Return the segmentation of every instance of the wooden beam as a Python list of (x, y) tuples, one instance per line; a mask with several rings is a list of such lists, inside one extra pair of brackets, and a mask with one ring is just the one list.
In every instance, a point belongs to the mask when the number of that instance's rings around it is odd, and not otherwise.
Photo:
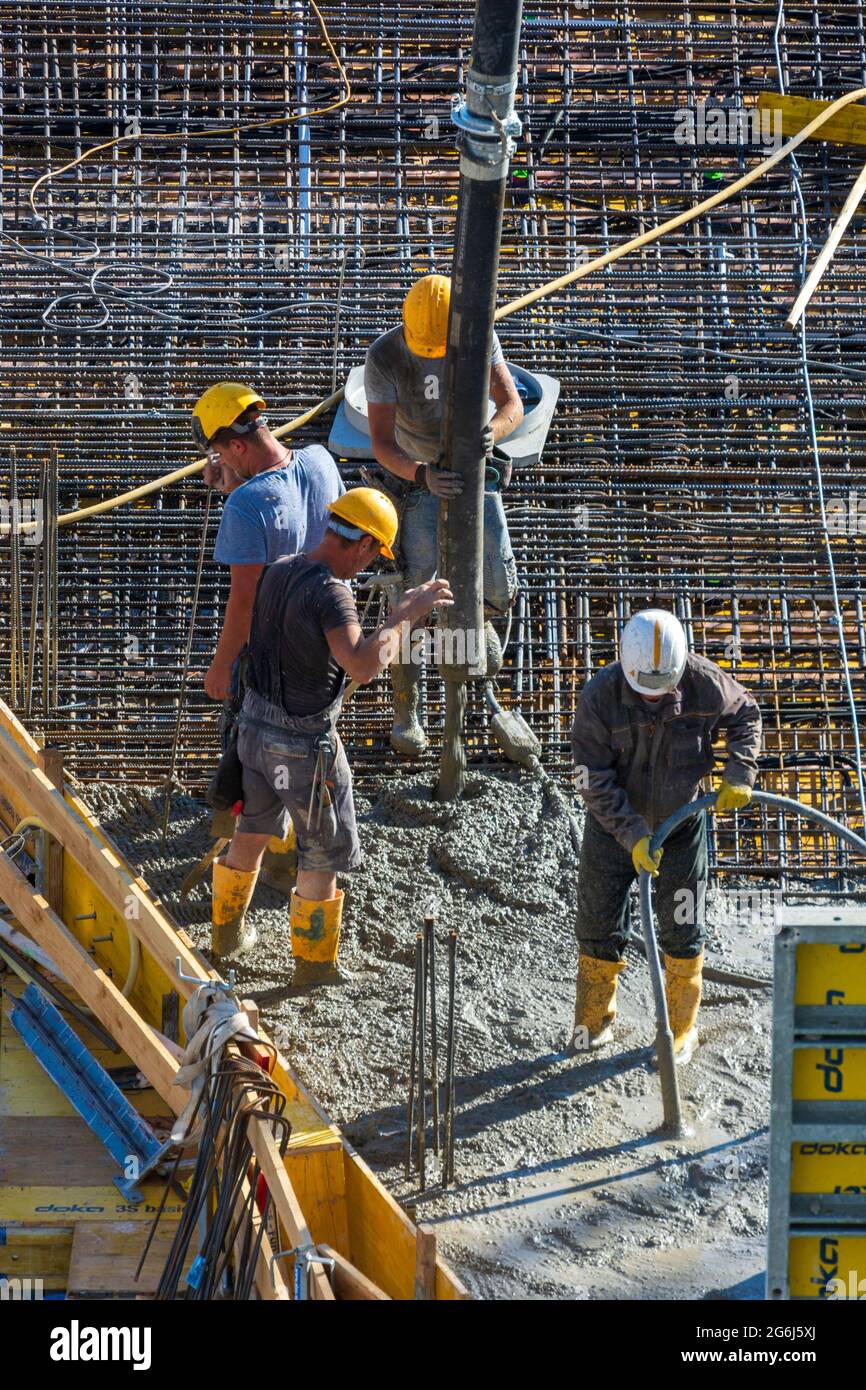
[(321, 1244), (318, 1248), (321, 1255), (334, 1261), (333, 1274), (334, 1291), (338, 1300), (349, 1301), (391, 1301), (389, 1296), (385, 1293), (331, 1246)]
[(418, 1223), (416, 1230), (416, 1257), (415, 1296), (416, 1300), (430, 1301), (435, 1299), (436, 1247), (436, 1233), (432, 1228)]
[[(274, 1133), (268, 1121), (255, 1114), (251, 1114), (248, 1121), (248, 1130), (252, 1146), (262, 1172), (268, 1185), (277, 1214), (286, 1232), (289, 1248), (306, 1249), (314, 1246), (306, 1220), (290, 1179)], [(320, 1301), (334, 1301), (334, 1295), (322, 1265), (312, 1265), (310, 1280), (310, 1296)], [(244, 1103), (255, 1108), (258, 1104), (256, 1093), (251, 1087), (244, 1093)], [(239, 1054), (234, 1044), (229, 1044), (228, 1053)]]
[(214, 971), (205, 972), (199, 958), (169, 920), (151, 901), (117, 856), (66, 803), (63, 795), (4, 730), (0, 727), (0, 762), (5, 776), (13, 778), (23, 792), (32, 811), (85, 871), (128, 923), (129, 927), (160, 964), (183, 996), (188, 997), (196, 986), (177, 980), (175, 958), (180, 956), (183, 972), (202, 979), (204, 972), (216, 978)]
[(786, 320), (786, 326), (792, 329), (797, 326), (834, 255), (844, 234), (863, 198), (866, 193), (866, 167), (864, 167), (851, 189), (843, 208), (812, 268)]
[[(796, 136), (807, 125), (831, 106), (833, 102), (786, 95), (766, 90), (759, 95), (758, 110), (780, 111), (782, 118), (782, 134), (786, 137)], [(866, 106), (854, 104), (834, 113), (811, 138), (817, 140), (846, 145), (866, 145)]]
[(0, 852), (0, 896), (11, 909), (22, 926), (54, 961), (68, 981), (110, 1034), (151, 1082), (175, 1114), (180, 1114), (188, 1101), (188, 1092), (174, 1085), (178, 1064), (160, 1040), (51, 908), (45, 898), (36, 891), (5, 853)]
[[(46, 880), (46, 896), (52, 911), (61, 916), (63, 908), (63, 847), (54, 836), (46, 835), (46, 862), (45, 866)], [(62, 793), (64, 788), (64, 776), (63, 755), (60, 749), (46, 745), (38, 754), (38, 765), (54, 787)]]

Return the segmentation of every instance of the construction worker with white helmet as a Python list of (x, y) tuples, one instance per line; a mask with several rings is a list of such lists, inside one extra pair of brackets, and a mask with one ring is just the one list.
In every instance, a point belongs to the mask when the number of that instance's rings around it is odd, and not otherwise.
[(406, 593), (385, 624), (365, 639), (347, 582), (381, 555), (391, 559), (399, 520), (392, 502), (379, 491), (364, 487), (352, 489), (329, 505), (327, 528), (321, 542), (307, 554), (280, 558), (264, 570), (256, 595), (250, 636), (246, 690), (238, 721), (237, 752), (242, 768), (243, 808), (227, 854), (213, 866), (212, 948), (219, 958), (241, 955), (254, 947), (257, 933), (245, 918), (269, 838), (283, 836), (289, 815), (295, 827), (298, 851), (297, 885), (291, 895), (290, 926), (295, 985), (311, 985), (338, 979), (337, 960), (344, 897), (337, 887), (337, 874), (354, 870), (361, 862), (348, 761), (336, 728), (346, 676), (363, 683), (372, 680), (391, 660), (407, 628), (453, 598), (445, 580), (437, 579)]
[[(370, 432), (375, 459), (388, 476), (382, 484), (398, 498), (402, 509), (399, 537), (400, 563), (406, 587), (416, 587), (436, 571), (439, 499), (454, 497), (463, 489), (460, 475), (440, 465), (440, 437), (445, 360), (451, 288), (449, 277), (432, 273), (415, 282), (404, 300), (401, 324), (379, 337), (366, 352), (364, 383)], [(499, 490), (508, 483), (508, 470), (491, 467), (485, 502), (484, 562), (484, 600), (487, 617), (506, 613), (517, 592), (516, 571)], [(395, 716), (390, 740), (396, 751), (409, 755), (420, 754), (426, 746), (426, 735), (418, 717), (420, 665), (404, 661), (391, 666)], [(493, 334), (490, 391), (495, 410), (479, 441), (480, 452), (489, 457), (495, 443), (509, 435), (523, 419), (523, 407), (497, 337)], [(488, 622), (488, 664), (500, 645)]]
[(612, 1041), (618, 979), (629, 934), (628, 893), (642, 868), (656, 880), (656, 911), (665, 967), (665, 989), (677, 1063), (689, 1061), (698, 1040), (696, 1023), (702, 988), (705, 892), (707, 875), (706, 818), (702, 813), (690, 818), (667, 839), (664, 848), (650, 855), (650, 837), (669, 815), (701, 794), (700, 782), (714, 769), (714, 742), (719, 731), (725, 731), (727, 760), (713, 810), (722, 812), (740, 809), (752, 799), (762, 727), (759, 709), (746, 690), (710, 660), (689, 652), (685, 631), (674, 614), (653, 608), (632, 616), (621, 635), (620, 659), (594, 675), (582, 691), (571, 735), (578, 788), (588, 807), (578, 875), (577, 933), (579, 956), (572, 1053)]

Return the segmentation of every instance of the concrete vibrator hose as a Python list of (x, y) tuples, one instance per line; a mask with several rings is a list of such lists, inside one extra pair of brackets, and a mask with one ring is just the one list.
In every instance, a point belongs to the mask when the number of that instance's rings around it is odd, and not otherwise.
[[(642, 869), (639, 877), (641, 922), (654, 998), (657, 1025), (656, 1046), (663, 1107), (663, 1130), (671, 1138), (683, 1138), (687, 1132), (683, 1122), (677, 1074), (662, 971), (656, 938), (651, 895), (651, 875)], [(793, 799), (757, 790), (753, 794), (752, 803), (762, 804), (812, 820), (850, 845), (866, 858), (866, 840), (824, 813)], [(650, 840), (649, 851), (652, 855), (662, 848), (668, 837), (686, 820), (714, 805), (717, 795), (713, 793), (686, 804), (670, 815), (655, 832)]]

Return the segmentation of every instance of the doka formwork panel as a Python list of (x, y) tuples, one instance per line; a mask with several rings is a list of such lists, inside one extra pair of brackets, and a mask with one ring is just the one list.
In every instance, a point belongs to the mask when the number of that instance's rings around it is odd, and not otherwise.
[[(2, 264), (16, 291), (0, 304), (3, 392), (0, 451), (15, 446), (21, 497), (35, 496), (45, 455), (57, 450), (61, 512), (122, 491), (191, 461), (187, 414), (200, 389), (224, 374), (255, 382), (279, 422), (331, 392), (377, 334), (398, 321), (401, 300), (416, 274), (449, 267), (457, 173), (448, 104), (465, 77), (472, 5), (324, 4), (321, 13), (353, 81), (353, 102), (336, 113), (201, 142), (196, 131), (318, 109), (339, 96), (339, 77), (309, 10), (263, 5), (0, 4), (4, 183)], [(850, 766), (854, 746), (805, 419), (802, 361), (783, 321), (797, 284), (800, 250), (788, 168), (780, 167), (756, 189), (679, 234), (498, 324), (508, 357), (563, 383), (541, 464), (516, 478), (505, 499), (521, 581), (500, 696), (521, 706), (541, 737), (546, 764), (567, 775), (569, 726), (582, 682), (617, 653), (618, 632), (631, 610), (656, 601), (676, 608), (698, 650), (721, 662), (757, 694), (768, 731), (765, 783), (855, 820), (859, 802)], [(523, 24), (517, 99), (525, 132), (513, 164), (503, 231), (499, 302), (516, 296), (696, 201), (752, 165), (764, 151), (748, 145), (683, 144), (682, 113), (703, 101), (752, 102), (772, 81), (775, 8), (538, 4)], [(64, 747), (77, 775), (160, 781), (168, 767), (203, 515), (201, 484), (189, 480), (124, 509), (58, 531), (57, 662), (43, 690), (40, 591), (30, 719)], [(858, 719), (866, 654), (861, 577), (866, 504), (858, 489), (866, 452), (866, 351), (862, 246), (849, 236), (809, 312), (807, 342), (826, 491), (848, 520), (832, 540)], [(863, 5), (786, 7), (779, 38), (790, 91), (827, 97), (866, 81)], [(177, 770), (186, 786), (203, 787), (217, 748), (215, 709), (200, 689), (226, 597), (225, 575), (209, 561), (204, 570)], [(777, 826), (763, 815), (718, 825), (718, 856), (728, 867), (831, 872), (848, 861), (818, 833)], [(818, 245), (857, 170), (857, 152), (815, 144), (798, 152), (811, 237)], [(388, 696), (381, 681), (357, 695), (340, 725), (362, 784), (388, 765)], [(11, 611), (20, 614), (18, 697), (27, 683), (34, 556), (22, 545), (16, 593), (0, 597), (0, 661), (9, 690)], [(176, 132), (178, 139), (118, 146), (41, 185), (34, 222), (27, 197), (36, 177), (137, 124), (144, 135)], [(470, 758), (491, 758), (484, 702), (475, 693), (469, 715)], [(441, 687), (434, 676), (424, 682), (433, 767), (442, 722)], [(331, 420), (324, 416), (297, 439), (325, 439)], [(220, 513), (215, 506), (206, 542), (211, 549)]]

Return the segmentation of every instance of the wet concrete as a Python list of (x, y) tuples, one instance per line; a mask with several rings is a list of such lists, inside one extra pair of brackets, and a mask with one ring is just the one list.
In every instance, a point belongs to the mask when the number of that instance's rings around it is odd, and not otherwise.
[[(467, 801), (447, 808), (434, 802), (427, 782), (396, 776), (374, 800), (358, 800), (365, 866), (347, 879), (341, 962), (350, 974), (343, 986), (293, 991), (286, 899), (259, 887), (253, 905), (260, 940), (254, 956), (238, 967), (240, 990), (253, 998), (302, 1078), (399, 1200), (437, 1228), (443, 1249), (475, 1295), (485, 1298), (600, 1298), (683, 1299), (761, 1297), (766, 1215), (770, 992), (708, 983), (701, 1020), (702, 1045), (682, 1077), (683, 1102), (694, 1136), (671, 1143), (661, 1139), (659, 1079), (649, 1064), (655, 1030), (646, 964), (634, 949), (621, 979), (616, 1047), (575, 1059), (563, 1055), (573, 1013), (575, 866), (568, 821), (527, 774), (509, 768), (471, 776)], [(445, 939), (449, 926), (459, 929), (456, 1186), (445, 1195), (436, 1189), (437, 1163), (431, 1156), (425, 1195), (402, 1175), (415, 935), (428, 909), (438, 914), (440, 1019), (445, 1009)], [(209, 844), (207, 811), (190, 797), (173, 797), (169, 855), (158, 857), (158, 825), (141, 793), (105, 787), (87, 790), (89, 799), (175, 917), (203, 948), (209, 943), (209, 883), (178, 905), (176, 894), (190, 865)], [(751, 908), (731, 912), (730, 894), (710, 896), (708, 960), (725, 969), (770, 975), (773, 919)]]

